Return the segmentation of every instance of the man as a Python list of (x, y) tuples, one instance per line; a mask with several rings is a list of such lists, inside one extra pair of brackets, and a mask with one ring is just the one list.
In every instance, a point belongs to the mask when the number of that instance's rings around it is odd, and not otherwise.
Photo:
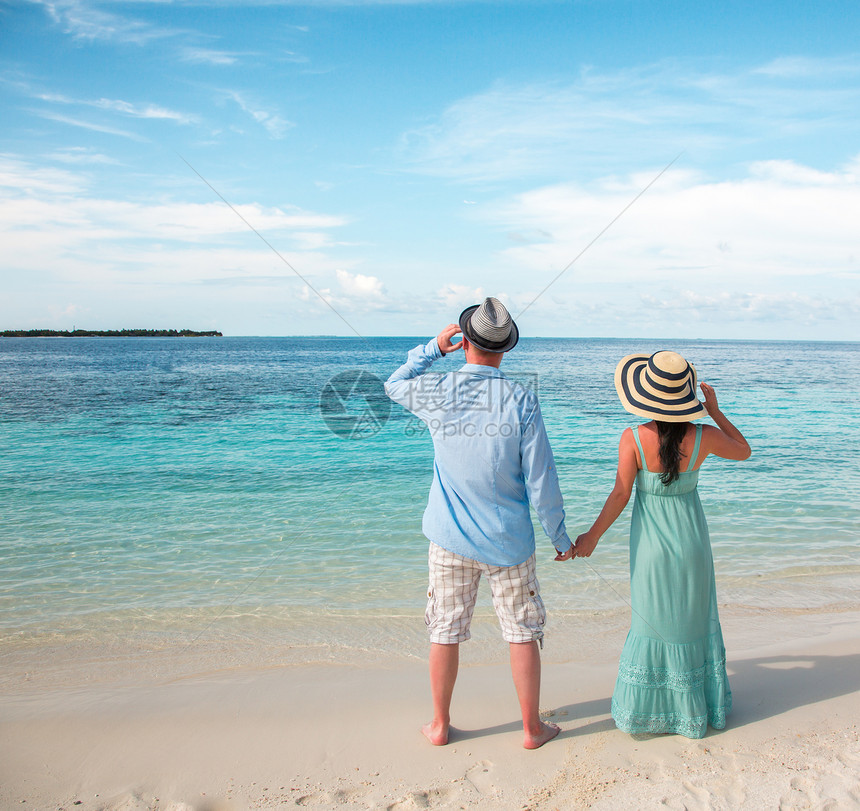
[[(530, 502), (557, 552), (555, 560), (564, 562), (573, 556), (572, 544), (565, 530), (563, 505), (554, 461), (535, 393), (506, 378), (499, 367), (505, 353), (515, 347), (520, 333), (503, 304), (493, 297), (464, 310), (457, 324), (450, 324), (433, 340), (408, 352), (407, 362), (390, 376), (384, 387), (389, 397), (411, 411), (428, 426), (435, 445), (434, 474), (422, 528), (430, 543), (429, 561), (430, 579), (426, 617), (431, 643), (429, 664), (434, 717), (421, 731), (435, 746), (448, 743), (451, 699), (459, 665), (459, 643), (470, 638), (470, 624), (482, 573), (490, 581), (495, 610), (510, 650), (511, 669), (522, 713), (525, 748), (536, 749), (557, 735), (560, 727), (539, 718), (540, 658), (545, 612), (535, 574), (535, 538), (529, 510)], [(446, 374), (422, 374), (438, 359), (463, 347), (467, 363), (458, 371)], [(462, 341), (451, 343), (456, 334), (462, 333)]]

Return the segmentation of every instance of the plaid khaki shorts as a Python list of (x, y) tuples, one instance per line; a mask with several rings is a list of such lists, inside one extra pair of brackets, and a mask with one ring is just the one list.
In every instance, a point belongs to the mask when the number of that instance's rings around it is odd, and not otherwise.
[(522, 563), (511, 567), (492, 566), (457, 555), (431, 542), (429, 553), (429, 577), (428, 600), (425, 618), (431, 642), (442, 644), (455, 644), (469, 639), (471, 621), (476, 601), (480, 576), (485, 575), (490, 584), (494, 608), (500, 623), (504, 640), (513, 643), (522, 643), (542, 640), (546, 613), (540, 594), (535, 568), (535, 554)]

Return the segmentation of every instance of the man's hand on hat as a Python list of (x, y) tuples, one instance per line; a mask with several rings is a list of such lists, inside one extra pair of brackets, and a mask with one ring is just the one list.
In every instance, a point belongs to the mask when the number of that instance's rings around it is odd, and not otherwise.
[(450, 324), (441, 331), (437, 337), (437, 342), (439, 346), (440, 350), (443, 354), (448, 354), (457, 350), (463, 346), (463, 341), (461, 340), (455, 344), (451, 340), (453, 336), (462, 332), (458, 324)]

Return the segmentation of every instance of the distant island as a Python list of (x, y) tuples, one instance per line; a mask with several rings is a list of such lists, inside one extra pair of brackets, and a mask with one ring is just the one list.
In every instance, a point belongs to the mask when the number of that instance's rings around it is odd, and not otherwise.
[(125, 329), (121, 330), (84, 330), (80, 329), (64, 330), (30, 329), (32, 330), (6, 330), (0, 331), (0, 337), (128, 337), (132, 338), (141, 337), (222, 337), (222, 333), (218, 331), (195, 331), (186, 329), (178, 330)]

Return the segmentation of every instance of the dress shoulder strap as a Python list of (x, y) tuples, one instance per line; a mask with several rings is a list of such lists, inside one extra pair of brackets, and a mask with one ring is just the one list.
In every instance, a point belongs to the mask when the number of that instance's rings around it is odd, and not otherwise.
[(686, 471), (690, 471), (698, 458), (702, 434), (702, 424), (695, 424), (696, 433), (695, 444), (690, 457)]
[(633, 435), (639, 451), (640, 459), (642, 464), (642, 468), (647, 472), (648, 469), (641, 443), (639, 435), (639, 426), (635, 426), (632, 430)]

